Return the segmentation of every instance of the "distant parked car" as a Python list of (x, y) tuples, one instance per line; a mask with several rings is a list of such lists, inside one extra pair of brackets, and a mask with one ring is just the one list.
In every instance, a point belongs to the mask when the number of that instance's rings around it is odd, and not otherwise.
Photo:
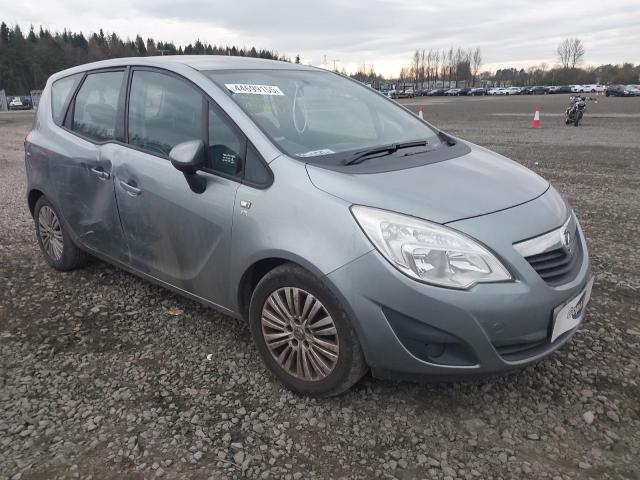
[(33, 107), (32, 102), (30, 97), (26, 97), (25, 96), (23, 100), (20, 96), (12, 97), (12, 100), (8, 104), (8, 110), (28, 110)]
[(637, 96), (639, 93), (633, 88), (629, 87), (636, 87), (632, 85), (611, 85), (606, 88), (605, 93), (606, 96), (627, 97)]
[(572, 93), (572, 91), (571, 86), (565, 85), (563, 86), (553, 86), (549, 87), (549, 92), (547, 92), (551, 94)]
[(429, 96), (443, 96), (447, 90), (448, 89), (440, 88), (430, 90), (427, 94)]
[(506, 95), (506, 88), (493, 88), (488, 91), (489, 96), (490, 95)]
[(548, 87), (542, 86), (534, 86), (530, 88), (530, 94), (536, 95), (541, 94), (546, 94), (550, 93)]
[(506, 95), (520, 95), (522, 90), (521, 87), (517, 87), (513, 86), (512, 87), (508, 87), (506, 90)]
[(570, 88), (571, 88), (571, 92), (576, 93), (580, 93), (584, 91), (583, 89), (583, 85), (571, 85)]
[(603, 91), (604, 89), (603, 87), (596, 84), (585, 84), (578, 87), (582, 87), (578, 91), (585, 93), (595, 93), (599, 91)]
[(468, 93), (467, 95), (472, 96), (483, 96), (487, 95), (487, 89), (483, 88), (472, 88)]
[(408, 88), (396, 93), (394, 98), (413, 98), (415, 95), (413, 88)]
[(539, 86), (529, 86), (527, 87), (523, 87), (521, 91), (522, 96), (523, 95), (527, 95), (544, 94), (548, 93), (548, 91), (547, 87)]
[(445, 93), (446, 96), (458, 96), (460, 93), (461, 89), (457, 88), (450, 88), (452, 89), (448, 89)]
[(625, 88), (626, 91), (630, 92), (635, 96), (640, 96), (640, 86), (638, 85), (627, 85)]
[(461, 96), (467, 96), (469, 93), (471, 89), (469, 88), (461, 88), (459, 94)]
[(19, 97), (14, 97), (8, 105), (8, 109), (11, 110), (23, 109), (22, 101)]

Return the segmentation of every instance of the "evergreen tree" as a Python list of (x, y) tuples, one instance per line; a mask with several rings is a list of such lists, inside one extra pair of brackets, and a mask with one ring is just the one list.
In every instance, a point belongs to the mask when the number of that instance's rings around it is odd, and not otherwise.
[(136, 36), (135, 44), (136, 54), (139, 56), (146, 56), (147, 54), (147, 50), (144, 42), (140, 35)]
[(278, 59), (278, 52), (253, 47), (249, 49), (232, 46), (215, 46), (204, 43), (199, 39), (183, 48), (171, 42), (156, 41), (150, 37), (146, 41), (138, 34), (134, 41), (121, 39), (116, 33), (105, 33), (103, 29), (85, 36), (82, 32), (74, 32), (64, 29), (62, 33), (49, 31), (41, 26), (36, 30), (32, 24), (25, 39), (19, 24), (10, 28), (4, 21), (0, 23), (0, 90), (4, 88), (9, 95), (27, 94), (29, 90), (43, 88), (48, 77), (53, 73), (84, 63), (106, 59), (132, 56), (198, 54), (234, 55)]

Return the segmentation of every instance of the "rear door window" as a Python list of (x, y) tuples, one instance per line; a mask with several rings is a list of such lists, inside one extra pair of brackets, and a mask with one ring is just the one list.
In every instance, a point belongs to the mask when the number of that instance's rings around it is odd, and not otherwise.
[(134, 71), (130, 90), (129, 101), (128, 128), (129, 144), (159, 155), (167, 156), (173, 147), (178, 144), (186, 141), (203, 139), (203, 96), (193, 87), (186, 82), (170, 75), (151, 71), (138, 70)]
[(72, 130), (91, 140), (99, 142), (107, 141), (115, 138), (115, 131), (117, 119), (117, 112), (118, 100), (123, 77), (123, 71), (112, 72), (92, 73), (87, 76), (76, 96), (74, 103)]
[(76, 74), (58, 80), (53, 83), (51, 89), (51, 101), (52, 115), (54, 123), (61, 126), (64, 120), (65, 110), (68, 100), (76, 85), (82, 76), (82, 74)]

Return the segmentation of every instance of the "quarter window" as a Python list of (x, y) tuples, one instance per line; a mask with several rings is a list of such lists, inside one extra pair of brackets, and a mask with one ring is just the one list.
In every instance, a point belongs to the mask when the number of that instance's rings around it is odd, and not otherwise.
[(201, 94), (185, 82), (172, 76), (156, 72), (144, 71), (134, 71), (129, 100), (129, 113), (128, 124), (130, 144), (158, 154), (166, 156), (176, 144), (191, 140), (199, 140), (203, 138), (202, 107), (203, 98)]
[(208, 126), (209, 130), (208, 160), (210, 168), (216, 171), (230, 175), (238, 175), (242, 170), (244, 154), (244, 140), (215, 107), (210, 106)]
[(91, 74), (87, 76), (76, 96), (74, 105), (72, 129), (90, 139), (97, 141), (104, 141), (114, 139), (116, 125), (118, 100), (123, 76), (123, 71), (117, 72), (107, 72)]
[(52, 116), (54, 121), (57, 125), (61, 125), (64, 119), (65, 110), (64, 108), (67, 103), (67, 100), (77, 82), (80, 78), (82, 74), (76, 74), (58, 80), (53, 83), (51, 89), (51, 100)]

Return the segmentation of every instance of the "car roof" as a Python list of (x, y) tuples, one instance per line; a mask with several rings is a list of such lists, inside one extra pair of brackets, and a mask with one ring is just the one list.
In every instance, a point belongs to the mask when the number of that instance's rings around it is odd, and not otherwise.
[(56, 78), (95, 69), (132, 65), (162, 67), (169, 68), (181, 65), (187, 66), (199, 71), (224, 70), (272, 70), (276, 69), (285, 70), (307, 70), (316, 71), (321, 69), (314, 67), (288, 62), (258, 58), (220, 55), (167, 55), (163, 56), (133, 57), (125, 57), (94, 62), (81, 65), (59, 72), (51, 78)]

